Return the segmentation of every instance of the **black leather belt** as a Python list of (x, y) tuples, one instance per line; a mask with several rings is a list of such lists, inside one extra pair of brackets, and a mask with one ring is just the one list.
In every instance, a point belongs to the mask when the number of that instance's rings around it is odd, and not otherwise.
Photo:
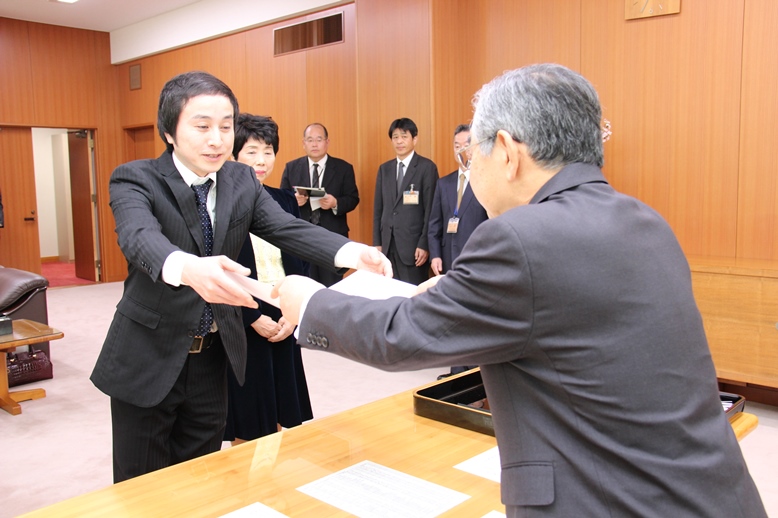
[(195, 336), (189, 350), (189, 354), (196, 354), (201, 352), (206, 349), (208, 349), (216, 337), (216, 333), (210, 333), (203, 337)]

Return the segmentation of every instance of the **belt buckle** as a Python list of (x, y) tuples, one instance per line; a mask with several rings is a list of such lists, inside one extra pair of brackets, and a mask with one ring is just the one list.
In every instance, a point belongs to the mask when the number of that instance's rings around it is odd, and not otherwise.
[(195, 336), (189, 350), (189, 354), (193, 354), (202, 353), (205, 337), (199, 336)]

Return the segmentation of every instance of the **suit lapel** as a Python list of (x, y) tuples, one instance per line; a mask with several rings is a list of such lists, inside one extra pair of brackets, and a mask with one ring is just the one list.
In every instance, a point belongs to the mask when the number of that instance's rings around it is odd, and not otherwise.
[(227, 171), (226, 163), (217, 174), (217, 193), (215, 213), (215, 222), (213, 250), (213, 255), (219, 255), (223, 247), (230, 221), (230, 217), (235, 198), (235, 187), (236, 183), (234, 175), (241, 174), (234, 167), (232, 171)]
[(325, 175), (322, 179), (321, 186), (323, 188), (327, 191), (327, 186), (332, 186), (332, 180), (335, 176), (335, 169), (334, 162), (331, 156), (328, 156), (327, 164), (325, 168)]
[(298, 185), (307, 187), (311, 187), (311, 176), (307, 157), (302, 157), (299, 161), (299, 177), (301, 181)]
[[(460, 216), (465, 213), (471, 201), (474, 197), (474, 193), (473, 193), (469, 182), (468, 182), (463, 195), (460, 207), (458, 212)], [(456, 201), (456, 188), (455, 190), (454, 198)]]
[(201, 255), (204, 254), (204, 240), (202, 230), (199, 219), (197, 215), (196, 198), (192, 189), (186, 184), (181, 175), (175, 167), (170, 153), (166, 152), (160, 158), (160, 171), (177, 202), (181, 214), (186, 224), (187, 229), (197, 244)]

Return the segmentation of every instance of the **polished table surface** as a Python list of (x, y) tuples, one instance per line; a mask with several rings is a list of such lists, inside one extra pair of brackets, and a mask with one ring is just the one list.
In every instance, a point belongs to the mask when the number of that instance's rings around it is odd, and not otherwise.
[[(497, 444), (493, 437), (418, 416), (413, 413), (413, 392), (409, 391), (268, 436), (62, 502), (26, 515), (30, 517), (141, 516), (219, 516), (259, 501), (290, 517), (335, 517), (349, 514), (296, 490), (300, 486), (363, 461), (368, 460), (472, 496), (440, 517), (481, 517), (492, 511), (505, 512), (500, 500), (500, 484), (452, 467), (493, 447)], [(747, 413), (745, 433), (756, 427), (756, 417)]]
[(18, 347), (56, 340), (64, 337), (63, 333), (46, 325), (31, 320), (19, 319), (12, 322), (13, 334), (0, 335), (0, 359), (2, 367), (0, 375), (0, 408), (15, 416), (23, 413), (19, 402), (45, 397), (45, 390), (41, 388), (14, 391), (9, 392), (6, 364), (7, 351)]

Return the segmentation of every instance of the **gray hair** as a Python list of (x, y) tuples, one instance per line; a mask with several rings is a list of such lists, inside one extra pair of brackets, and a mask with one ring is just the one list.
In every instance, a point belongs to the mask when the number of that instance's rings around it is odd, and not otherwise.
[(543, 168), (553, 169), (572, 163), (584, 163), (603, 167), (603, 151), (601, 125), (601, 110), (597, 93), (591, 84), (579, 74), (565, 67), (555, 64), (537, 64), (506, 72), (485, 85), (477, 92), (473, 101), (474, 113), (471, 129), (475, 142), (484, 141), (481, 145), (481, 152), (487, 155), (491, 153), (494, 138), (499, 130), (506, 130), (515, 140), (526, 144), (531, 158)]

